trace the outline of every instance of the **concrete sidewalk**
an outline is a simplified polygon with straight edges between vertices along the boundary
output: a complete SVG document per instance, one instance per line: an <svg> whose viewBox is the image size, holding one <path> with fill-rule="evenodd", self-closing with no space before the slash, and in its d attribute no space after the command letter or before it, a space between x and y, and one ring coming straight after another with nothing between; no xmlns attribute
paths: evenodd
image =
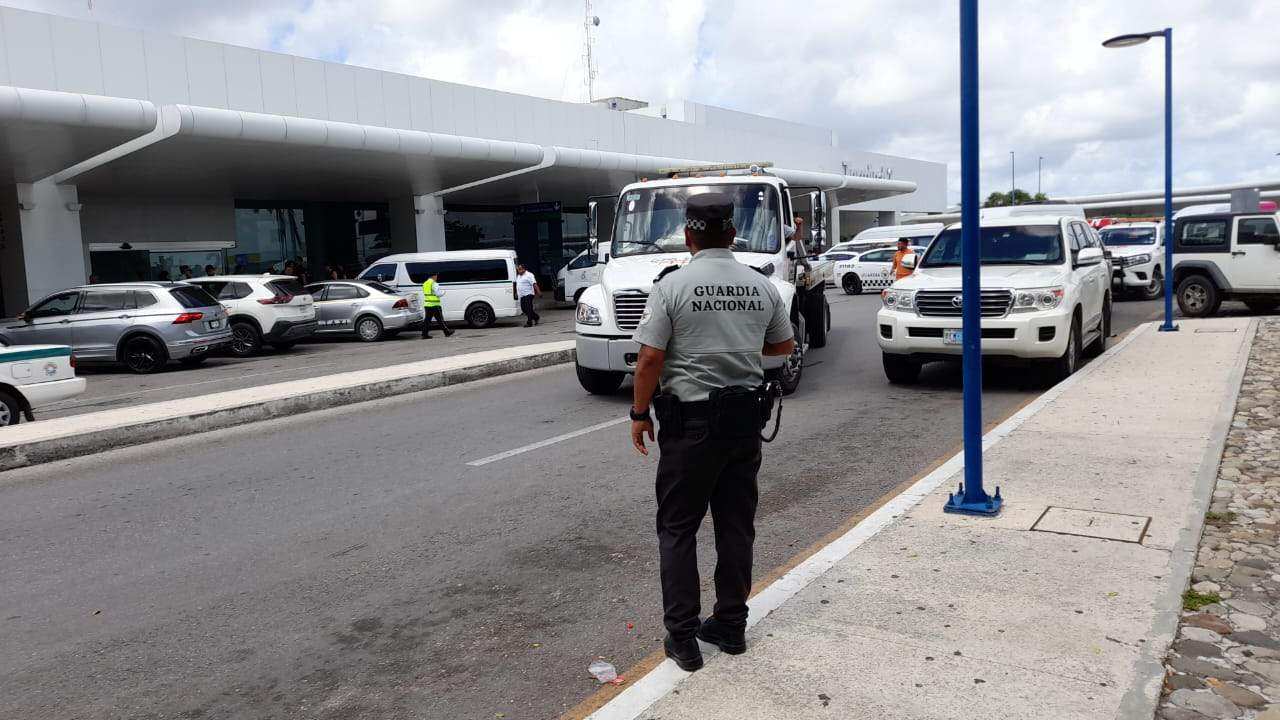
<svg viewBox="0 0 1280 720"><path fill-rule="evenodd" d="M1179 333L1159 333L1150 325L1139 328L1107 354L988 434L984 458L988 486L1001 485L1007 505L996 519L942 514L946 493L959 485L962 458L954 458L754 597L747 655L711 657L705 669L689 677L667 660L591 716L597 720L625 718L1017 718L1151 718L1161 689L1164 657L1171 643L1254 328L1248 319L1185 320Z"/></svg>
<svg viewBox="0 0 1280 720"><path fill-rule="evenodd" d="M23 424L6 428L0 435L0 471L94 453L123 446L134 445L335 406L387 397L569 362L574 358L574 341L569 340L462 354L254 387Z"/></svg>

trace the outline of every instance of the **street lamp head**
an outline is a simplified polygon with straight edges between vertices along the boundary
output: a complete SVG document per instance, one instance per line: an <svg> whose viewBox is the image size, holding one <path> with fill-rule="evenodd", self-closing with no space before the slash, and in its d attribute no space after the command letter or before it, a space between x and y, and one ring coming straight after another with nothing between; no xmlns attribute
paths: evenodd
<svg viewBox="0 0 1280 720"><path fill-rule="evenodd" d="M1126 34L1120 35L1106 40L1102 43L1103 47L1110 48L1122 48L1134 46L1142 44L1155 37L1161 37L1165 35L1165 31L1151 31L1153 32Z"/></svg>

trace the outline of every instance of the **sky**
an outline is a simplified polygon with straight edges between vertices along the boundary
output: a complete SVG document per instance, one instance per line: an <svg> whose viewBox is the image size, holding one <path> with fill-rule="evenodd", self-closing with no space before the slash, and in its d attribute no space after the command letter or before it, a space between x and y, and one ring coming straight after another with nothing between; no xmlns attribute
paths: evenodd
<svg viewBox="0 0 1280 720"><path fill-rule="evenodd" d="M1280 18L1280 0L983 0L980 10L981 194L1008 189L1014 151L1017 187L1053 197L1160 188L1162 183L1163 49L1161 40L1122 50L1103 49L1099 43L1112 35L1174 27L1174 174L1177 187L1280 177L1280 47L1274 33ZM598 96L620 95L654 102L683 99L835 129L844 147L947 163L951 203L959 199L958 5L954 0L594 0ZM61 0L2 0L14 6L568 101L585 101L583 2L574 0Z"/></svg>

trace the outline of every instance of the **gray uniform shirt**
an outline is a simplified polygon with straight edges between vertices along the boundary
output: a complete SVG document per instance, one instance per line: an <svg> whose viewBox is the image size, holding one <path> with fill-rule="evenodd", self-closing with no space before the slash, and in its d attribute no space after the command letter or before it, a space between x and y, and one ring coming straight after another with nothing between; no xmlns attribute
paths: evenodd
<svg viewBox="0 0 1280 720"><path fill-rule="evenodd" d="M732 386L755 387L763 382L762 353L763 344L782 342L793 336L788 311L771 281L752 268L738 262L729 249L711 249L699 251L687 265L654 284L633 340L667 353L660 380L662 389L686 402L705 400L712 389Z"/></svg>

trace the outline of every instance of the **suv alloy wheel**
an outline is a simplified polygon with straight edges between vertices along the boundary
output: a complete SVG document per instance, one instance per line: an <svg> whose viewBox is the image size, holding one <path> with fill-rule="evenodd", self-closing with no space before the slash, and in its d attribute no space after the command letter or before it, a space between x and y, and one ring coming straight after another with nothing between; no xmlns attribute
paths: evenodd
<svg viewBox="0 0 1280 720"><path fill-rule="evenodd" d="M1180 310L1185 316L1195 318L1204 317L1216 312L1221 303L1221 298L1215 285L1207 276L1199 274L1192 274L1183 279L1178 286L1176 296Z"/></svg>

